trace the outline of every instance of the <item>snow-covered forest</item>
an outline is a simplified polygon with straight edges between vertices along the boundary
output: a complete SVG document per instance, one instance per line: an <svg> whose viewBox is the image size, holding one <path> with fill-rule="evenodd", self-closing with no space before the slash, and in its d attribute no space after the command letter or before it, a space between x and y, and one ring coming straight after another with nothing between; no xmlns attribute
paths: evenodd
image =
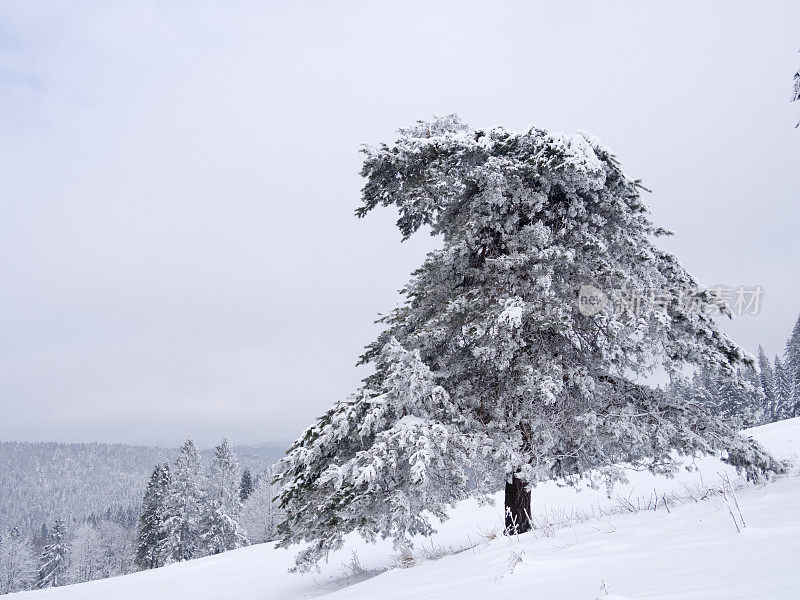
<svg viewBox="0 0 800 600"><path fill-rule="evenodd" d="M170 450L152 447L103 444L72 444L13 442L0 442L0 461L3 466L0 472L0 524L4 531L14 527L27 534L34 532L44 525L52 525L56 518L74 519L80 521L93 515L100 517L137 510L144 488L146 475L153 465L168 459L171 454Z"/></svg>
<svg viewBox="0 0 800 600"><path fill-rule="evenodd" d="M800 416L800 316L797 321L787 341L783 355L777 355L770 359L759 345L756 365L743 367L738 375L747 385L733 386L730 378L724 377L707 369L702 369L692 375L690 379L677 377L668 385L668 392L684 400L697 402L741 427L750 427Z"/></svg>
<svg viewBox="0 0 800 600"><path fill-rule="evenodd" d="M200 451L188 440L172 463L176 450L121 445L4 443L0 475L0 523L0 593L56 586L116 576L194 557L218 553L250 543L260 543L275 537L279 511L272 501L276 494L271 473L279 451L271 446L231 447L227 440L216 449Z"/></svg>
<svg viewBox="0 0 800 600"><path fill-rule="evenodd" d="M0 530L4 531L15 527L26 534L35 533L44 525L50 526L57 518L65 518L69 524L80 523L85 519L111 519L131 523L136 518L149 475L154 465L171 460L175 453L175 449L117 444L70 444L35 442L0 442ZM283 448L275 445L238 446L234 448L241 465L254 473L261 473L283 455ZM200 453L204 463L210 463L214 449L202 449Z"/></svg>

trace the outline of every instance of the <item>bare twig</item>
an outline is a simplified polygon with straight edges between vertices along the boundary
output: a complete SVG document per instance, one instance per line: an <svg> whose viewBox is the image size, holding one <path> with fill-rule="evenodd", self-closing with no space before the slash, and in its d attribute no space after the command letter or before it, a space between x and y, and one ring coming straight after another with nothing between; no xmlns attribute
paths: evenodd
<svg viewBox="0 0 800 600"><path fill-rule="evenodd" d="M722 495L725 502L729 510L729 513L734 523L737 530L737 533L741 533L741 529L735 516L730 502L727 495L726 490L726 486L723 479L721 475L720 477L723 481L721 488Z"/></svg>
<svg viewBox="0 0 800 600"><path fill-rule="evenodd" d="M742 524L742 528L746 528L746 523L743 516L735 491L734 487L730 480L729 475L726 473L724 477L724 481L729 488L734 501L735 506Z"/></svg>

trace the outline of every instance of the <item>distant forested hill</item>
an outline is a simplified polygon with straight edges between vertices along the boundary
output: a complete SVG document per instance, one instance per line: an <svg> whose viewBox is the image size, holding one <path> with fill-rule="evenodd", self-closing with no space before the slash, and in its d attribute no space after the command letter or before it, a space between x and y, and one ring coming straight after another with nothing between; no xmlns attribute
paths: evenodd
<svg viewBox="0 0 800 600"><path fill-rule="evenodd" d="M0 533L14 526L30 533L45 524L51 525L56 517L63 517L72 522L80 521L93 514L100 516L121 511L138 515L139 506L149 476L155 465L165 461L173 462L177 450L156 447L93 443L67 444L53 443L0 442ZM283 454L283 447L260 445L236 447L241 466L249 468L256 477ZM208 462L214 450L206 450L201 454Z"/></svg>

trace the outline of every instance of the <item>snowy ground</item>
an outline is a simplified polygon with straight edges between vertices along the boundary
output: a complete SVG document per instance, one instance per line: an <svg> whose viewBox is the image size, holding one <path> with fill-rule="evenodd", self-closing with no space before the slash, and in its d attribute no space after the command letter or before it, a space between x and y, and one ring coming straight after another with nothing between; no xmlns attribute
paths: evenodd
<svg viewBox="0 0 800 600"><path fill-rule="evenodd" d="M714 459L698 462L700 472L687 472L672 480L633 472L630 484L618 487L611 498L591 489L580 492L551 485L541 486L534 491L534 512L541 529L515 538L492 537L502 522L502 508L463 503L435 537L422 543L430 555L447 554L444 558L421 560L412 568L394 568L394 552L388 542L370 546L355 538L315 576L300 576L287 573L293 555L264 544L220 555L127 576L42 591L25 592L8 597L23 600L267 600L327 596L331 600L424 599L451 600L481 599L502 595L513 598L574 600L615 599L682 600L797 599L800 586L800 482L796 466L792 475L765 486L749 486L736 491L739 508L716 493L702 500L703 490L719 486L725 473L739 485L731 470ZM800 419L793 419L750 430L777 456L798 462L800 454ZM343 568L355 552L365 572L355 575Z"/></svg>

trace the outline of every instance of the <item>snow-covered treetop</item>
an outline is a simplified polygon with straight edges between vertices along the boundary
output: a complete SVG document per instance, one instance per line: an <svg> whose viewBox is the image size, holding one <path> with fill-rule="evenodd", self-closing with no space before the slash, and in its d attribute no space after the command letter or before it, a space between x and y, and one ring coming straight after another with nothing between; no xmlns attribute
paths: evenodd
<svg viewBox="0 0 800 600"><path fill-rule="evenodd" d="M447 301L449 313L462 312L479 288L483 306L470 314L491 317L482 325L468 330L485 338L509 315L508 306L525 320L527 330L548 330L567 337L569 351L595 350L591 362L595 370L648 372L660 361L672 370L694 360L711 361L722 368L747 359L738 346L718 331L710 315L728 310L707 291L695 299L709 310L685 309L678 300L700 291L694 279L683 269L676 258L654 246L653 237L668 233L651 222L640 183L626 178L612 152L587 133L565 135L532 128L521 134L502 129L472 130L454 115L405 129L395 144L365 148L363 204L356 212L361 218L378 205L398 207L400 215L397 224L405 240L425 224L444 239L444 250L432 253L405 290L410 302L386 322L402 320L422 302ZM655 310L644 316L629 311L614 319L602 313L589 320L577 309L577 290L588 283L620 302L619 291L646 294L657 290L673 299L667 317ZM406 336L393 327L373 345L368 360L376 355L392 335L401 340ZM467 331L461 327L458 336L468 345L478 339L462 339ZM575 334L590 329L588 339ZM485 357L497 359L496 350Z"/></svg>

